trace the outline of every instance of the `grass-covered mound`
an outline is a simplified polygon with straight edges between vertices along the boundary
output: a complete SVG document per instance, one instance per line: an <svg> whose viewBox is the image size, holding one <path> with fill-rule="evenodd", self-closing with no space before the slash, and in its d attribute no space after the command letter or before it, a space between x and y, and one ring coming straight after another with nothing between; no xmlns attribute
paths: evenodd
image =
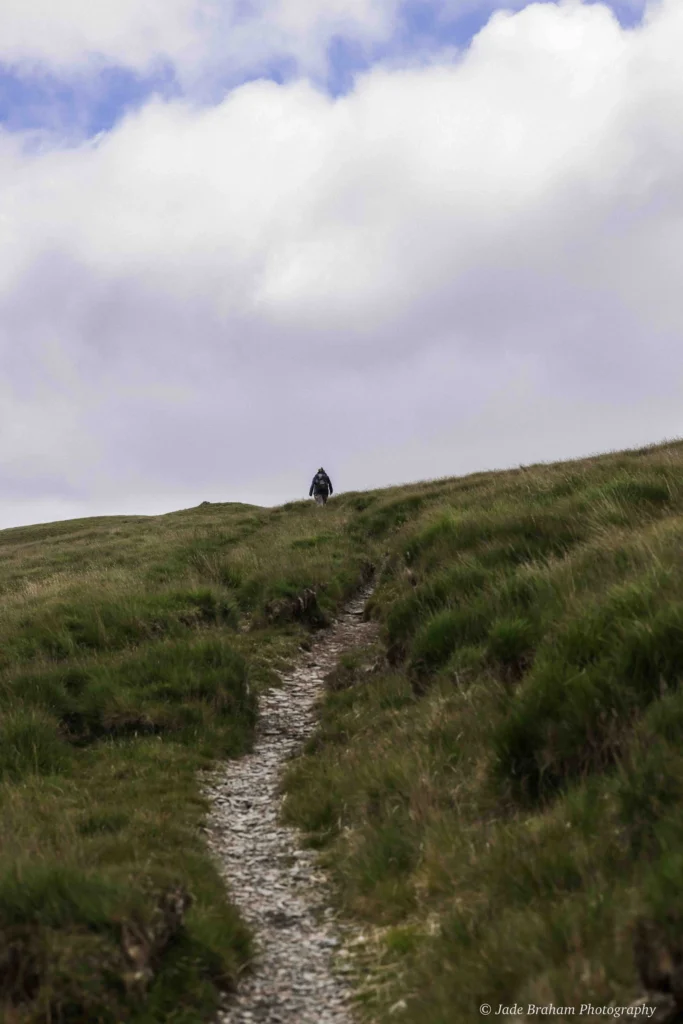
<svg viewBox="0 0 683 1024"><path fill-rule="evenodd" d="M356 511L348 530L385 560L370 611L380 622L383 668L367 673L378 652L369 651L332 679L319 733L287 779L287 817L307 830L334 872L342 909L366 926L371 981L365 991L368 1018L429 1024L480 1021L479 1004L626 1005L643 993L643 979L662 990L678 986L676 964L683 961L683 603L683 443L567 463L491 473L346 498Z"/></svg>
<svg viewBox="0 0 683 1024"><path fill-rule="evenodd" d="M0 1019L10 1024L195 1022L211 1019L221 989L230 986L250 955L250 940L207 853L200 829L204 812L197 770L249 750L255 721L258 688L273 681L273 668L294 658L304 630L329 618L358 584L365 568L361 545L347 533L350 511L342 504L321 510L305 502L267 511L241 505L209 505L161 517L95 519L2 531L0 542ZM302 613L297 598L302 592L309 594Z"/></svg>

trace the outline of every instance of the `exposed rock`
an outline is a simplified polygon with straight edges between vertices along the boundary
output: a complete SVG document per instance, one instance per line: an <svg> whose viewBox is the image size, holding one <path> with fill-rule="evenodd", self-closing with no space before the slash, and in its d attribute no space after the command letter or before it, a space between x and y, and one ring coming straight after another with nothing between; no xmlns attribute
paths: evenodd
<svg viewBox="0 0 683 1024"><path fill-rule="evenodd" d="M634 1019L646 1020L651 1024L681 1024L683 1020L683 1015L677 1007L673 996L653 992L629 1004L634 1008L648 1007L648 1015Z"/></svg>
<svg viewBox="0 0 683 1024"><path fill-rule="evenodd" d="M124 974L124 981L129 991L144 990L153 979L155 965L172 939L180 929L185 915L192 903L192 896L180 886L162 893L149 922L145 925L124 922L122 926L121 941L123 951L130 969Z"/></svg>
<svg viewBox="0 0 683 1024"><path fill-rule="evenodd" d="M679 931L678 922L672 919L666 928L642 918L635 922L633 934L633 948L635 965L648 996L639 1001L643 1005L655 1007L655 1014L649 1019L657 1024L678 1024L683 1021L683 940L672 937Z"/></svg>
<svg viewBox="0 0 683 1024"><path fill-rule="evenodd" d="M313 588L306 588L298 596L274 599L267 603L264 609L267 621L272 624L282 624L293 621L304 622L313 627L320 628L327 625L327 619L318 604L317 591Z"/></svg>
<svg viewBox="0 0 683 1024"><path fill-rule="evenodd" d="M634 960L642 982L647 990L671 994L679 1007L683 1011L683 941L679 938L674 940L671 936L678 931L675 922L671 921L671 927L665 931L661 926L641 918L635 923L633 939Z"/></svg>

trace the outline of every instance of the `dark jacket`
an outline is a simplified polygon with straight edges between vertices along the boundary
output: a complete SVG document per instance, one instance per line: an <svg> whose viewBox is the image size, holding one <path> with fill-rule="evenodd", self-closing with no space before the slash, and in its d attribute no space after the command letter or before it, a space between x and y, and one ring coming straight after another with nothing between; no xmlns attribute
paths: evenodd
<svg viewBox="0 0 683 1024"><path fill-rule="evenodd" d="M333 489L331 481L328 475L324 472L318 472L314 477L309 492L309 497L316 493L333 494Z"/></svg>

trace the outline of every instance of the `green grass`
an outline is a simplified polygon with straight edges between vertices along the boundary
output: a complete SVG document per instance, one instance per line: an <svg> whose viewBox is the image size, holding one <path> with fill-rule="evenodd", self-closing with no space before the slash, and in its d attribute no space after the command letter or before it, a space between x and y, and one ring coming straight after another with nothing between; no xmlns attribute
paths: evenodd
<svg viewBox="0 0 683 1024"><path fill-rule="evenodd" d="M213 1017L220 991L233 985L251 957L251 937L232 905L203 840L202 770L251 749L258 693L297 657L309 631L333 617L374 564L380 569L368 612L378 621L378 644L346 655L328 678L319 729L287 775L285 817L303 828L329 868L339 909L364 932L359 1010L368 1021L431 1024L479 1021L479 1003L625 1004L642 993L634 936L676 959L683 918L683 489L682 442L631 452L334 497L324 510L302 501L271 509L217 503L158 517L109 517L0 532L0 1015L9 1024L81 1021L190 1024ZM151 933L172 893L192 898L182 926L137 976L131 942ZM302 614L296 598L315 591Z"/></svg>
<svg viewBox="0 0 683 1024"><path fill-rule="evenodd" d="M251 956L251 940L206 849L201 828L206 810L198 779L216 760L245 754L252 742L258 691L275 681L274 670L293 661L308 628L288 618L288 599L311 587L317 591L316 615L327 620L358 585L367 563L365 553L347 530L349 513L341 502L321 511L300 503L288 510L266 510L238 505L211 505L155 518L106 518L22 528L0 532L0 893L0 1018L10 1024L77 1021L192 1024L213 1018L221 990L232 987ZM152 935L163 904L175 892L192 900L182 926L140 972L130 945ZM283 602L277 625L269 625L269 608L274 600Z"/></svg>
<svg viewBox="0 0 683 1024"><path fill-rule="evenodd" d="M683 914L683 757L683 476L683 443L673 443L644 450L431 483L377 494L350 526L356 536L362 524L383 546L383 569L369 608L379 624L385 669L368 675L363 665L346 667L342 685L329 687L319 731L287 776L286 818L305 829L333 875L339 907L370 936L361 962L370 979L361 986L361 1010L367 1020L442 1024L480 1020L479 1004L626 1004L643 993L633 935L644 928L663 962L678 955Z"/></svg>

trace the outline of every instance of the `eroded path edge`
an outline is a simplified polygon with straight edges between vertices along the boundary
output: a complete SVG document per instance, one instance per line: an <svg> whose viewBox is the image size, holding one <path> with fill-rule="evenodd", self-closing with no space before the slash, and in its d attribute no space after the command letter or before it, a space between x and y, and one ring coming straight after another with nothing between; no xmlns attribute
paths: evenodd
<svg viewBox="0 0 683 1024"><path fill-rule="evenodd" d="M260 715L253 752L241 759L224 764L203 786L212 806L207 822L208 842L228 886L231 898L255 933L258 953L251 970L219 1015L216 1024L351 1024L350 991L332 962L340 939L328 901L328 884L314 851L301 849L299 831L279 824L281 805L280 783L288 762L316 729L316 706L324 691L324 677L334 668L343 652L371 643L376 637L376 624L363 621L363 608L372 588L367 586L347 606L333 626L314 636L311 648L292 671L282 677L282 688L273 688L260 697Z"/></svg>

